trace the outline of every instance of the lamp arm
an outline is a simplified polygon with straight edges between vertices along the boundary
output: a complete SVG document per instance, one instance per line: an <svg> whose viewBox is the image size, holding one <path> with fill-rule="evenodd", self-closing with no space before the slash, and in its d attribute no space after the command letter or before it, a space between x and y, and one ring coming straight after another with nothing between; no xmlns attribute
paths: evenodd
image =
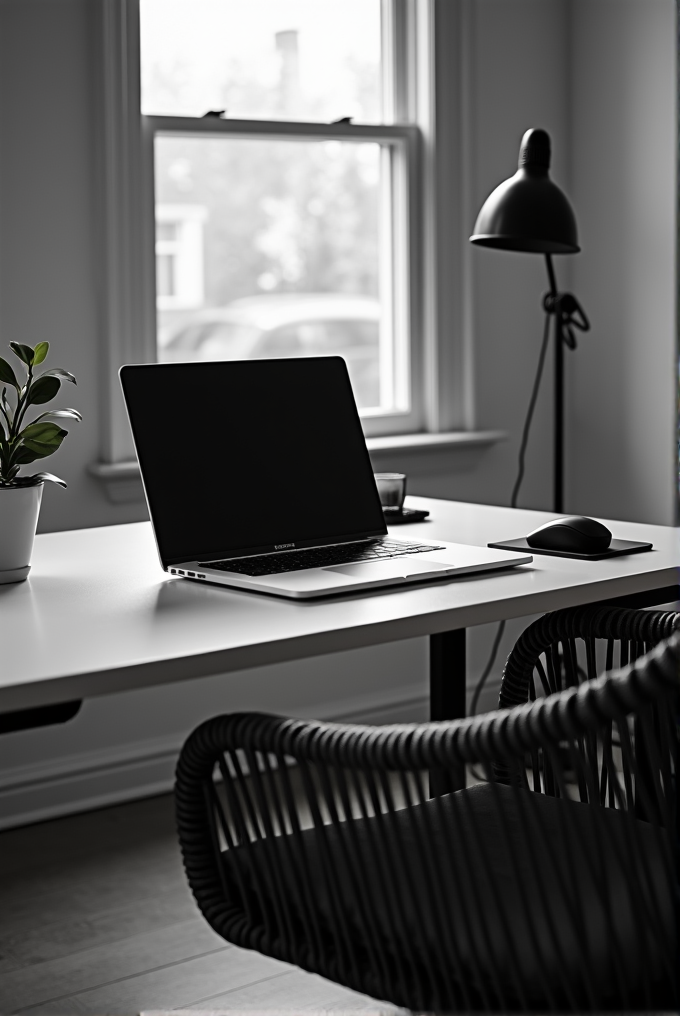
<svg viewBox="0 0 680 1016"><path fill-rule="evenodd" d="M585 312L575 296L570 293L560 293L557 288L555 272L551 256L548 252L545 256L550 289L543 299L543 306L546 313L556 315L556 330L561 340L571 349L576 349L577 345L574 329L585 332L590 330L590 322Z"/></svg>
<svg viewBox="0 0 680 1016"><path fill-rule="evenodd" d="M544 300L544 306L547 312L551 312L545 304L547 300L551 297L553 301L557 300L558 294L556 279L553 263L552 256L549 252L545 254L546 265L550 287L550 291Z"/></svg>

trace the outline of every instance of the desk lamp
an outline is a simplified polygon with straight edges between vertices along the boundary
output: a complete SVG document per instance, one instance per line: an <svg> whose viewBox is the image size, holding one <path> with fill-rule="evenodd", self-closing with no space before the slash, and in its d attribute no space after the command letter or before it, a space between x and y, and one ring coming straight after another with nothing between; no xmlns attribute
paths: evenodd
<svg viewBox="0 0 680 1016"><path fill-rule="evenodd" d="M554 511L563 513L564 484L564 345L573 350L576 346L574 327L586 332L590 326L584 312L572 294L558 292L552 258L553 254L573 254L579 251L575 216L567 198L549 177L551 149L549 134L542 129L530 129L524 135L521 142L517 172L493 191L481 208L470 241L477 245L503 250L543 254L545 258L550 289L543 299L543 307L546 313L546 332L520 453L520 476L512 497L515 501L523 468L523 455L543 364L549 331L550 316L555 318L554 395Z"/></svg>

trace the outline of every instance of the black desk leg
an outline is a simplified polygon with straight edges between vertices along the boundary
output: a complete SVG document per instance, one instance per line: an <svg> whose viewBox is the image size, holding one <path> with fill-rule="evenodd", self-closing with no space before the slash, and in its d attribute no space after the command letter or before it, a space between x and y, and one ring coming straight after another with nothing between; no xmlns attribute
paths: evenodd
<svg viewBox="0 0 680 1016"><path fill-rule="evenodd" d="M466 711L466 630L463 628L430 636L430 717L432 721L463 718ZM430 789L433 796L461 789L465 786L465 770L462 766L456 771L434 771L430 773Z"/></svg>

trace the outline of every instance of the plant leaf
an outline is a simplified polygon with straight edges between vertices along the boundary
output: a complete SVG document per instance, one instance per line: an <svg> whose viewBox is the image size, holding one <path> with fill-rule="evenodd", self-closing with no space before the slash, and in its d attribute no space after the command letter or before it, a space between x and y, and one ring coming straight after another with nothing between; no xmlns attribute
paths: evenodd
<svg viewBox="0 0 680 1016"><path fill-rule="evenodd" d="M48 457L57 451L67 433L66 431L61 431L61 435L58 440L43 442L31 440L24 442L16 448L11 457L12 464L26 464L40 458Z"/></svg>
<svg viewBox="0 0 680 1016"><path fill-rule="evenodd" d="M24 447L34 456L33 460L50 456L55 453L61 443L63 437L58 443L54 444L50 443L32 442L26 443Z"/></svg>
<svg viewBox="0 0 680 1016"><path fill-rule="evenodd" d="M55 475L48 472L39 472L27 477L23 477L20 479L34 481L30 484L25 483L21 485L37 485L38 483L48 481L60 485L66 489L67 485L65 481Z"/></svg>
<svg viewBox="0 0 680 1016"><path fill-rule="evenodd" d="M41 378L46 377L58 377L77 385L76 377L68 371L58 367L56 368L52 368L44 372L40 376Z"/></svg>
<svg viewBox="0 0 680 1016"><path fill-rule="evenodd" d="M19 470L19 466L13 466L0 475L0 488L14 485L14 481Z"/></svg>
<svg viewBox="0 0 680 1016"><path fill-rule="evenodd" d="M54 453L58 449L68 432L62 430L61 435L58 439L47 441L41 441L29 440L24 442L24 447L28 448L31 452L37 453L43 457Z"/></svg>
<svg viewBox="0 0 680 1016"><path fill-rule="evenodd" d="M4 358L0 357L0 382L11 385L17 389L20 387L12 367Z"/></svg>
<svg viewBox="0 0 680 1016"><path fill-rule="evenodd" d="M25 442L29 441L33 442L48 443L59 440L59 444L67 432L54 423L46 422L33 422L24 428L19 435L19 439Z"/></svg>
<svg viewBox="0 0 680 1016"><path fill-rule="evenodd" d="M43 404L52 400L57 394L61 386L61 381L58 377L42 375L34 381L33 381L28 392L27 405L34 404Z"/></svg>
<svg viewBox="0 0 680 1016"><path fill-rule="evenodd" d="M22 445L18 445L12 454L10 460L12 469L19 467L17 466L28 464L38 459L46 456L39 452L35 453Z"/></svg>
<svg viewBox="0 0 680 1016"><path fill-rule="evenodd" d="M40 422L28 425L19 435L20 442L12 456L13 463L25 464L38 458L46 457L54 453L60 446L68 432L57 425L49 422Z"/></svg>
<svg viewBox="0 0 680 1016"><path fill-rule="evenodd" d="M0 399L0 408L8 428L10 428L13 422L14 414L10 405L6 397L6 389L3 387Z"/></svg>
<svg viewBox="0 0 680 1016"><path fill-rule="evenodd" d="M10 347L17 356L28 366L32 365L34 358L34 349L27 345L10 341Z"/></svg>
<svg viewBox="0 0 680 1016"><path fill-rule="evenodd" d="M37 344L34 350L33 365L38 365L44 361L49 351L49 342L44 341Z"/></svg>
<svg viewBox="0 0 680 1016"><path fill-rule="evenodd" d="M48 417L69 418L82 422L82 415L76 410L71 408L67 408L62 410L54 410L43 413L31 423L36 423Z"/></svg>

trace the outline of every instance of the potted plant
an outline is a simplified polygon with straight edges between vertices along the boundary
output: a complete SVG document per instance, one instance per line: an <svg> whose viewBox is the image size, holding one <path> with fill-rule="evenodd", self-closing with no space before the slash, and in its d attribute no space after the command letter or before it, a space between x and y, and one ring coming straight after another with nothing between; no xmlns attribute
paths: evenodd
<svg viewBox="0 0 680 1016"><path fill-rule="evenodd" d="M9 362L0 356L0 383L2 390L0 397L0 584L25 580L30 570L30 561L44 483L49 480L66 488L65 482L47 471L19 477L21 467L48 456L57 451L68 432L53 421L66 418L81 421L81 414L73 408L44 411L29 422L25 417L30 407L44 405L56 397L64 380L76 384L75 376L61 368L50 368L36 376L34 370L47 358L49 342L41 342L33 347L11 341L10 348L19 359L26 374L25 380L19 380Z"/></svg>

